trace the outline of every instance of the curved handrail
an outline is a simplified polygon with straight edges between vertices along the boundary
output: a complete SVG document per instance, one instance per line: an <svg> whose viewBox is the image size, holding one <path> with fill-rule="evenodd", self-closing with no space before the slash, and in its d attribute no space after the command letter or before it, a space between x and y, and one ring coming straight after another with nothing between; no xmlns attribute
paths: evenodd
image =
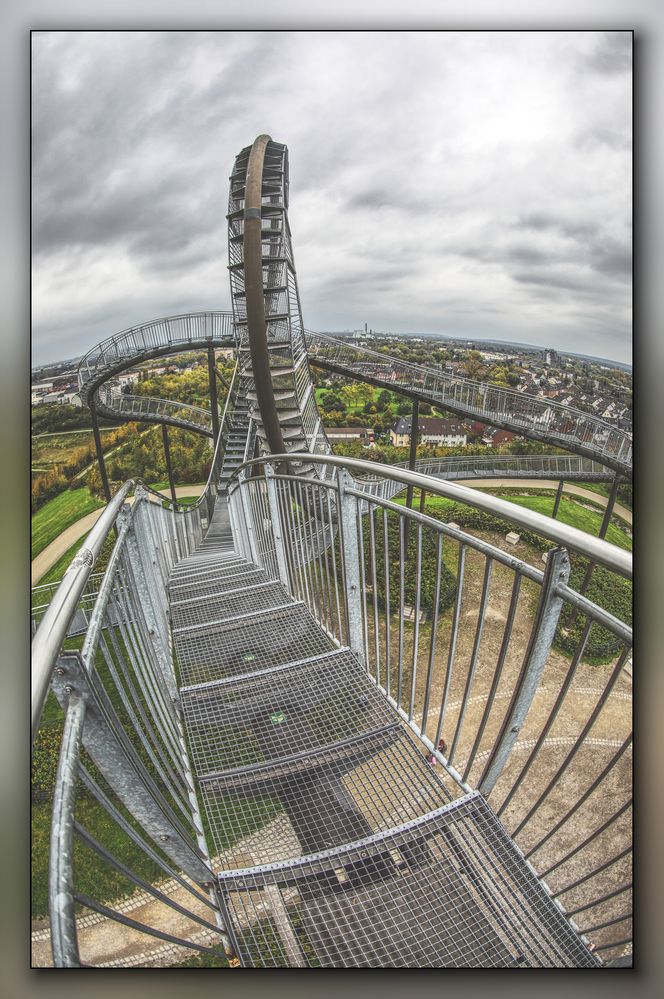
<svg viewBox="0 0 664 999"><path fill-rule="evenodd" d="M227 341L237 345L237 335L232 313L218 311L210 311L183 314L156 319L118 332L98 343L81 358L78 367L79 389L83 389L89 381L96 381L101 373L108 377L115 370L123 370L128 359L134 358L138 360L144 356L172 347L177 347L178 351L199 349L219 341Z"/></svg>
<svg viewBox="0 0 664 999"><path fill-rule="evenodd" d="M69 566L45 613L32 641L31 712L32 740L36 736L51 677L52 669L63 642L66 637L70 621L105 540L115 523L118 513L133 487L139 483L131 479L124 484L107 505Z"/></svg>
<svg viewBox="0 0 664 999"><path fill-rule="evenodd" d="M549 440L577 453L600 461L620 472L631 476L632 444L630 436L592 415L553 401L457 376L399 359L307 329L304 338L310 360L355 377L360 372L365 378L427 399L442 407L514 430L539 440ZM239 338L232 313L214 311L164 317L120 332L100 342L81 359L78 370L79 390L85 398L111 377L141 360L174 352L199 349L221 341L238 346ZM364 365L380 365L385 375L361 370ZM114 415L125 415L112 409Z"/></svg>
<svg viewBox="0 0 664 999"><path fill-rule="evenodd" d="M550 400L454 375L403 360L316 332L307 330L304 335L310 362L357 377L358 368L364 379L425 399L438 406L531 436L535 439L548 439L564 447L603 461L620 471L631 474L632 443L627 434L605 423L593 415ZM360 370L370 364L389 370L389 376ZM327 349L333 353L316 353Z"/></svg>
<svg viewBox="0 0 664 999"><path fill-rule="evenodd" d="M632 554L602 539L592 537L577 529L497 497L481 493L474 489L419 473L357 459L323 455L312 455L312 461L356 472L377 474L378 469L383 477L406 485L410 485L496 515L548 539L622 575L632 578ZM286 455L271 455L248 461L238 468L231 477L231 482L245 469L255 464L276 463L285 459Z"/></svg>

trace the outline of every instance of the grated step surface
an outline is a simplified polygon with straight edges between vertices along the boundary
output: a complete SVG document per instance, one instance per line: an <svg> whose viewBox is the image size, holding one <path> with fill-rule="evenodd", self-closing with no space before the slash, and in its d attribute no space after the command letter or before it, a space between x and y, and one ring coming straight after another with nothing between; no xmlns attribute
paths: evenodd
<svg viewBox="0 0 664 999"><path fill-rule="evenodd" d="M281 967L297 963L311 967L598 967L597 961L578 937L510 841L494 813L480 795L475 792L413 822L364 840L292 862L219 874L219 883L232 917L236 945L245 967Z"/></svg>

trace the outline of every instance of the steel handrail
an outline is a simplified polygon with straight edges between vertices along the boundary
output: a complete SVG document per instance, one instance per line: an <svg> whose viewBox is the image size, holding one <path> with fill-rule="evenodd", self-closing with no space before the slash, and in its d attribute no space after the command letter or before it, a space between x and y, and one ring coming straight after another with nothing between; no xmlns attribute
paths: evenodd
<svg viewBox="0 0 664 999"><path fill-rule="evenodd" d="M524 430L533 426L530 416L525 418L517 412L527 402L532 409L550 410L576 422L577 426L587 426L598 443L594 444L595 453L622 463L626 471L631 469L631 439L622 431L601 420L595 415L549 400L486 382L480 382L400 359L374 351L369 348L337 339L311 330L305 330L305 343L311 359L315 364L317 356L321 363L351 371L354 363L358 365L376 363L396 373L400 371L411 377L410 388L418 395L433 398L437 395L436 405L461 405L463 412L482 417L486 422L499 421ZM450 397L448 389L464 388L470 393L482 397L490 392L499 393L501 398L516 405L516 411L512 412L480 405ZM589 442L559 430L560 441L576 441L579 447ZM335 355L316 354L316 345L336 351ZM608 448L609 439L616 445Z"/></svg>
<svg viewBox="0 0 664 999"><path fill-rule="evenodd" d="M228 411L239 368L239 360L236 361L226 397L224 409L219 426L219 433L215 448L214 454L204 491L195 503L189 505L188 510L196 510L207 498L208 494L211 490L215 477L218 473L216 467L219 450L223 442L223 429L227 419L231 419Z"/></svg>
<svg viewBox="0 0 664 999"><path fill-rule="evenodd" d="M544 399L525 393L521 393L514 389L466 378L466 376L450 375L440 370L375 351L370 348L346 342L319 332L305 329L305 341L309 339L320 342L324 348L328 343L331 347L354 352L360 357L367 355L384 365L394 368L402 367L431 377L442 384L457 385L466 385L477 391L492 388L498 389L507 397L516 400L523 400L524 394L527 400L532 400L546 407L569 414L574 418L581 418L608 432L621 434L617 430L594 415L549 399Z"/></svg>
<svg viewBox="0 0 664 999"><path fill-rule="evenodd" d="M32 642L31 711L32 740L36 735L49 687L53 667L67 634L70 620L76 610L79 600L103 545L114 524L122 506L133 487L137 485L136 480L130 479L124 484L107 505L69 566L44 615Z"/></svg>
<svg viewBox="0 0 664 999"><path fill-rule="evenodd" d="M632 557L630 553L602 539L592 537L580 530L497 497L478 492L471 488L423 474L363 460L323 455L311 455L311 463L321 463L362 473L376 475L425 490L430 493L459 502L503 518L521 527L543 536L619 574L632 578ZM288 454L265 456L247 461L234 472L228 485L245 469L255 464L276 463L293 456Z"/></svg>

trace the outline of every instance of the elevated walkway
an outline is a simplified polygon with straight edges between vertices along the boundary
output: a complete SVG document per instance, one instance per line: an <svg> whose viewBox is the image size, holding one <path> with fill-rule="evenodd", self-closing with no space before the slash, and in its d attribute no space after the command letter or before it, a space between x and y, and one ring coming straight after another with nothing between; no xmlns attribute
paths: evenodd
<svg viewBox="0 0 664 999"><path fill-rule="evenodd" d="M169 581L170 612L185 732L211 850L219 862L215 872L234 947L244 966L349 967L590 967L598 964L510 839L492 810L478 792L461 796L449 777L441 780L353 651L334 643L302 603L234 550L225 496L219 496L207 535L197 551L174 566ZM240 856L233 845L244 843Z"/></svg>

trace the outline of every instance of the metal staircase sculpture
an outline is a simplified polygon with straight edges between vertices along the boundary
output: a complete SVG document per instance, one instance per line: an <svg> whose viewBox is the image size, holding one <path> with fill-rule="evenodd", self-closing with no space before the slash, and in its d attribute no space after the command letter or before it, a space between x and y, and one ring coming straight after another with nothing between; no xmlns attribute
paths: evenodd
<svg viewBox="0 0 664 999"><path fill-rule="evenodd" d="M631 555L545 517L432 476L328 455L310 388L287 218L287 150L264 135L238 156L231 180L230 251L239 358L205 493L194 506L178 511L143 486L127 482L109 504L50 602L33 641L33 728L37 727L49 685L66 713L53 816L49 918L55 964L71 967L87 963L78 945L86 930L74 904L161 942L162 952L145 960L173 963L184 950L222 952L244 966L339 967L598 967L622 958L629 941L629 767L631 731L616 723L615 697L623 695L632 629L570 587L569 550L620 575L631 575ZM550 540L544 570L459 527L394 504L389 497L408 484L491 512ZM164 907L162 927L78 890L72 856L74 835ZM73 819L78 778L107 814L169 877L170 888L141 879ZM147 339L129 330L116 353L110 340L89 355L83 366L89 395L132 356L160 356L173 346L166 320ZM69 635L99 553L114 526L117 537L80 647ZM592 688L579 684L584 647L598 627L611 636L615 658L594 676ZM547 670L568 611L586 621L572 652ZM202 335L216 346L226 342L230 329L210 316ZM191 349L197 338L181 319L177 349ZM593 738L608 716L615 738ZM251 458L252 425L264 453ZM597 861L595 845L617 844ZM362 489L360 475L384 484ZM248 241L244 227L255 222L260 228ZM156 421L179 417L154 411Z"/></svg>

